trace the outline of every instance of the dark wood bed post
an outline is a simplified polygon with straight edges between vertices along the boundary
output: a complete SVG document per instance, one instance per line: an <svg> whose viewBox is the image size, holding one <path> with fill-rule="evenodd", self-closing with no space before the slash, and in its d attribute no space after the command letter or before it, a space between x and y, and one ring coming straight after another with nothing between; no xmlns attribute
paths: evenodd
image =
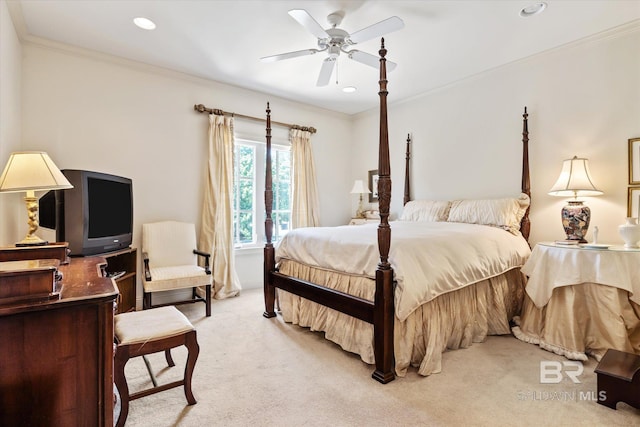
<svg viewBox="0 0 640 427"><path fill-rule="evenodd" d="M522 171L521 191L531 197L530 182L529 160L528 155L528 144L529 140L527 107L525 105L523 116L523 140L522 138L523 146ZM530 207L528 207L521 221L521 232L524 238L528 241L530 232L530 224L529 215Z"/></svg>
<svg viewBox="0 0 640 427"><path fill-rule="evenodd" d="M372 375L374 379L384 384L392 381L395 377L393 370L394 363L393 340L394 319L393 270L388 260L391 238L391 229L388 221L391 197L391 185L387 114L387 98L386 55L387 51L384 46L384 37L381 41L380 58L380 89L379 93L380 103L379 164L378 196L379 200L380 222L378 229L378 242L380 257L376 272L376 282L374 320L374 350L376 369Z"/></svg>
<svg viewBox="0 0 640 427"><path fill-rule="evenodd" d="M272 233L273 229L272 212L273 197L272 184L272 168L271 145L271 127L270 106L267 102L266 133L266 160L265 183L265 236L266 242L264 250L264 276L263 281L264 291L265 309L263 316L267 318L271 318L277 316L274 309L275 299L275 287L272 282L272 277L270 273L275 270L275 250L272 241Z"/></svg>
<svg viewBox="0 0 640 427"><path fill-rule="evenodd" d="M410 148L411 138L411 134L408 133L406 143L406 156L405 171L405 175L404 194L403 205L405 205L411 200L410 191L410 157L411 153Z"/></svg>

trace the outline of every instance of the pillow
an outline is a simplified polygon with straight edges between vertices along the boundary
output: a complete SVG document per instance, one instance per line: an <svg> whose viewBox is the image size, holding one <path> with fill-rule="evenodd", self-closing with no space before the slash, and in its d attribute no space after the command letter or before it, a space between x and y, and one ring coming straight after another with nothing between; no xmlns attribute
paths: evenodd
<svg viewBox="0 0 640 427"><path fill-rule="evenodd" d="M484 200L457 200L452 202L447 221L486 225L502 228L509 231L514 234L518 234L520 227L520 223L530 203L530 197L523 193L517 198L488 199Z"/></svg>
<svg viewBox="0 0 640 427"><path fill-rule="evenodd" d="M404 206L400 220L405 221L424 221L429 222L446 221L448 217L451 202L447 201L416 200L409 202Z"/></svg>

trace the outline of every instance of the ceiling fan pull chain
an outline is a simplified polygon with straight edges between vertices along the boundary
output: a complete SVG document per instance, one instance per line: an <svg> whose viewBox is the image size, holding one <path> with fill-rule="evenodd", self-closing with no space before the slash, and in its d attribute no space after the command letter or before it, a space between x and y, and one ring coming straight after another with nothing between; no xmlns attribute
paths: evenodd
<svg viewBox="0 0 640 427"><path fill-rule="evenodd" d="M339 69L338 64L338 60L337 58L335 59L336 63L335 67L336 69L336 74L335 72L336 78L336 85L338 85L338 75Z"/></svg>

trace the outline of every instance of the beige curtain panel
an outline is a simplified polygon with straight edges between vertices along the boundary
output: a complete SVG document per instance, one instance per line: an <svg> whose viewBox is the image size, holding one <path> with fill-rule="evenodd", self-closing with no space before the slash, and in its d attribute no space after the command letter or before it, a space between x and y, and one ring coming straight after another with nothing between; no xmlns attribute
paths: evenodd
<svg viewBox="0 0 640 427"><path fill-rule="evenodd" d="M233 161L234 151L233 118L216 115L209 115L209 155L207 176L201 222L200 241L200 250L212 253L211 266L213 277L213 295L217 300L238 295L241 288L240 282L236 272L233 245L233 216L232 212L233 184Z"/></svg>
<svg viewBox="0 0 640 427"><path fill-rule="evenodd" d="M311 132L298 129L290 129L290 137L292 157L293 182L292 195L292 219L291 217L292 228L311 227L319 226L319 203L314 160L311 144Z"/></svg>

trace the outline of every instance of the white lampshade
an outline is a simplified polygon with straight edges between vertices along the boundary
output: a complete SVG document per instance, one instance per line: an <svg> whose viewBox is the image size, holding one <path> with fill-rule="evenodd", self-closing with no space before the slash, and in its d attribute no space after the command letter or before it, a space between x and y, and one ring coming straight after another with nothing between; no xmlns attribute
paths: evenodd
<svg viewBox="0 0 640 427"><path fill-rule="evenodd" d="M0 178L0 192L11 192L34 191L71 188L73 187L47 154L48 153L31 151L32 152L16 152L12 153Z"/></svg>
<svg viewBox="0 0 640 427"><path fill-rule="evenodd" d="M572 159L564 160L562 169L559 177L549 192L549 195L565 197L592 196L596 196L604 193L597 189L594 184L589 171L588 159L582 158L575 156Z"/></svg>
<svg viewBox="0 0 640 427"><path fill-rule="evenodd" d="M350 193L353 194L362 194L371 193L371 191L364 186L363 180L355 180L353 187Z"/></svg>
<svg viewBox="0 0 640 427"><path fill-rule="evenodd" d="M16 246L31 246L44 245L49 243L35 235L38 225L38 200L35 196L35 191L74 188L45 152L29 152L16 152L12 153L0 178L0 192L27 192L24 198L28 214L28 222L29 230L27 236L20 242L16 243Z"/></svg>

